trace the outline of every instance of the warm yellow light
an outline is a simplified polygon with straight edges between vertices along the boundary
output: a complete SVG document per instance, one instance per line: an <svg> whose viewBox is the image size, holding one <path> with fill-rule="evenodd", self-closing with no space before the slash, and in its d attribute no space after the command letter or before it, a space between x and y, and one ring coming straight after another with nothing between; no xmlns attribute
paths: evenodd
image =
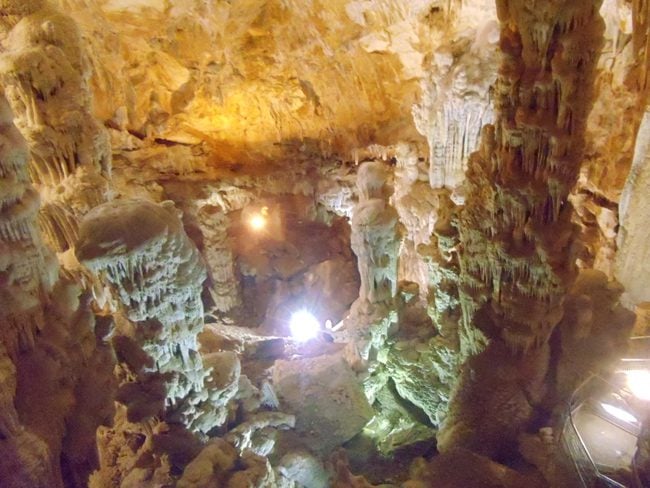
<svg viewBox="0 0 650 488"><path fill-rule="evenodd" d="M645 401L650 401L650 371L646 370L631 370L626 372L627 381L627 385L632 394L638 398Z"/></svg>
<svg viewBox="0 0 650 488"><path fill-rule="evenodd" d="M254 214L249 220L249 224L252 229L256 231L259 231L266 227L266 223L267 223L266 219L263 215L259 214Z"/></svg>

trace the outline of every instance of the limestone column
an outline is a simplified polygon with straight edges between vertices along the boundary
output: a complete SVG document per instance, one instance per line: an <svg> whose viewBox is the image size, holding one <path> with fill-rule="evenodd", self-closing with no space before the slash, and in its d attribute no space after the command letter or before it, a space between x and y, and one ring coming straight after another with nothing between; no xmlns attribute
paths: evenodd
<svg viewBox="0 0 650 488"><path fill-rule="evenodd" d="M460 217L461 300L466 331L480 330L489 343L473 342L471 334L461 335L461 348L469 357L450 407L450 414L438 442L442 450L455 446L468 447L492 456L511 446L518 432L526 425L541 394L541 386L548 362L548 339L563 314L563 299L576 274L572 249L575 232L571 219L572 208L567 198L577 178L582 160L586 119L592 106L594 72L605 26L598 12L601 2L557 0L549 1L497 0L497 10L501 28L501 63L495 89L495 125L484 127L480 149L470 157L467 179L467 201Z"/></svg>

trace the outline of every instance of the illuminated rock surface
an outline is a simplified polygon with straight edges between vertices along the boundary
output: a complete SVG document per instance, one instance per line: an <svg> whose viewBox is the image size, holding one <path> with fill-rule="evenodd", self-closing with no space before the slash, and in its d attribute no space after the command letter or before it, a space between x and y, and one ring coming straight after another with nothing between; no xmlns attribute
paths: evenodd
<svg viewBox="0 0 650 488"><path fill-rule="evenodd" d="M329 453L335 447L349 440L360 431L372 416L372 411L360 385L353 372L341 357L325 355L317 358L291 361L278 361L274 368L273 382L276 386L279 400L286 408L297 416L296 433L305 446L315 450L318 454Z"/></svg>

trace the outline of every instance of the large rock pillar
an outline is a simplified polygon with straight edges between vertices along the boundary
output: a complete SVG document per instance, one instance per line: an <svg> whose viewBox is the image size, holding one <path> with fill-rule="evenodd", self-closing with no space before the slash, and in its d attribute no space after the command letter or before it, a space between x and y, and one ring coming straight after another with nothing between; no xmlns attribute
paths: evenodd
<svg viewBox="0 0 650 488"><path fill-rule="evenodd" d="M601 2L498 0L497 7L501 28L500 44L502 60L495 89L496 125L484 128L480 149L470 157L467 179L467 201L460 217L461 299L466 326L481 329L490 344L461 344L462 349L470 355L451 405L448 419L439 440L441 450L462 445L493 456L511 446L518 432L526 425L541 394L541 385L548 362L548 339L563 314L563 299L576 274L572 249L575 231L571 222L572 208L567 198L577 178L582 160L586 119L592 106L593 82L604 26L598 11Z"/></svg>

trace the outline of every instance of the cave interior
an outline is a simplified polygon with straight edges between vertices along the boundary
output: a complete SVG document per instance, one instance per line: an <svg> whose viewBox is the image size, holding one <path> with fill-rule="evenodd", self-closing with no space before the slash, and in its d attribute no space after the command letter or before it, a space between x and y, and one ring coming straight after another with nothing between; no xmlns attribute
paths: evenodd
<svg viewBox="0 0 650 488"><path fill-rule="evenodd" d="M650 211L650 1L639 0L0 0L0 488L397 488L650 487Z"/></svg>

